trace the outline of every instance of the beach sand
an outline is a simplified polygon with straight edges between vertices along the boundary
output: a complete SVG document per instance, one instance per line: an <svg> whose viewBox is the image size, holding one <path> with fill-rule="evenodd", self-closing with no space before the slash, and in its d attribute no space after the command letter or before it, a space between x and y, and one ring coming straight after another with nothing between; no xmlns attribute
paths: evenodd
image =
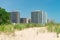
<svg viewBox="0 0 60 40"><path fill-rule="evenodd" d="M6 35L2 33L2 34L0 34L0 40L59 40L60 38L60 37L58 39L56 33L50 32L47 31L46 27L34 27L34 28L26 28L27 29L21 30L20 32L19 30L16 30L14 34L15 36L12 36L12 35ZM59 36L60 36L60 35Z"/></svg>

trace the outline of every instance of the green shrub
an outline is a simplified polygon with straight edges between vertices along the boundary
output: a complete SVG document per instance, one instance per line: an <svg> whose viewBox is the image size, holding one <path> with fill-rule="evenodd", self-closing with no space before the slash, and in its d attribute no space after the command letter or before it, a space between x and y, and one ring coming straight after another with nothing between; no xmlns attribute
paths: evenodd
<svg viewBox="0 0 60 40"><path fill-rule="evenodd" d="M5 25L0 25L0 33L2 33L2 32L7 34L14 33L15 29L14 31L14 26L11 24L7 24L9 25L3 24Z"/></svg>
<svg viewBox="0 0 60 40"><path fill-rule="evenodd" d="M53 31L55 31L57 35L57 39L59 37L60 29L60 25L56 24L58 25L55 25L55 30Z"/></svg>
<svg viewBox="0 0 60 40"><path fill-rule="evenodd" d="M41 27L41 24L35 24L31 23L29 24L18 24L12 25L14 24L8 24L0 25L0 32L11 33L15 31L17 28L17 30L21 30L26 28L35 27Z"/></svg>
<svg viewBox="0 0 60 40"><path fill-rule="evenodd" d="M55 26L55 30L53 31L60 33L60 25L56 24Z"/></svg>
<svg viewBox="0 0 60 40"><path fill-rule="evenodd" d="M17 24L13 27L18 30L22 30L22 29L26 28L26 24Z"/></svg>
<svg viewBox="0 0 60 40"><path fill-rule="evenodd" d="M4 25L0 25L0 32L3 32L4 30Z"/></svg>
<svg viewBox="0 0 60 40"><path fill-rule="evenodd" d="M26 28L27 26L27 28L32 27L34 27L34 24L27 24Z"/></svg>
<svg viewBox="0 0 60 40"><path fill-rule="evenodd" d="M29 23L31 24L27 24L27 28L32 27L42 27L42 24L41 24Z"/></svg>
<svg viewBox="0 0 60 40"><path fill-rule="evenodd" d="M9 24L10 25L4 25L4 32L10 32L8 33L13 32L14 32L14 26Z"/></svg>
<svg viewBox="0 0 60 40"><path fill-rule="evenodd" d="M52 32L52 27L54 26L50 25L47 27L48 32L49 31Z"/></svg>
<svg viewBox="0 0 60 40"><path fill-rule="evenodd" d="M47 28L49 32L56 32L57 36L58 37L59 37L60 29L60 24L56 23L54 24L49 24Z"/></svg>

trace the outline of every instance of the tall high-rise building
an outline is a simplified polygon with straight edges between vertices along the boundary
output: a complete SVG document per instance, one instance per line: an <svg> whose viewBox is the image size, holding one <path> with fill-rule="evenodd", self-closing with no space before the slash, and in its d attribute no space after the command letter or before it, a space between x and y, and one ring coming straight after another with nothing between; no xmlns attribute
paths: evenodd
<svg viewBox="0 0 60 40"><path fill-rule="evenodd" d="M37 23L40 24L38 23L43 24L47 23L47 16L46 12L42 11L43 10L39 11L41 10L35 10L37 11L32 11L31 14L31 22L33 23Z"/></svg>
<svg viewBox="0 0 60 40"><path fill-rule="evenodd" d="M12 23L20 23L20 13L16 11L12 12L8 12L10 13L10 19Z"/></svg>

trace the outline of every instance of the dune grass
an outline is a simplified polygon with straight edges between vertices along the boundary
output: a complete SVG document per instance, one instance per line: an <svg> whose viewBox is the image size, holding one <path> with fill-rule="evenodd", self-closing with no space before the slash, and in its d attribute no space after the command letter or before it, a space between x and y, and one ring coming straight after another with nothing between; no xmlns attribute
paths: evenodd
<svg viewBox="0 0 60 40"><path fill-rule="evenodd" d="M32 23L28 24L14 24L16 25L12 24L8 24L0 25L0 33L3 33L1 32L9 34L10 33L14 33L16 29L17 30L22 30L26 28L37 27L43 27L43 25L41 24L35 24ZM60 24L48 24L47 26L47 30L50 32L56 32L57 34L57 36L60 32ZM46 27L46 26L45 25L45 27Z"/></svg>
<svg viewBox="0 0 60 40"><path fill-rule="evenodd" d="M15 26L14 24L14 29L21 30L27 27L25 26L28 24L16 24Z"/></svg>
<svg viewBox="0 0 60 40"><path fill-rule="evenodd" d="M39 24L35 24L31 23L29 24L14 24L16 25L12 24L8 24L0 25L0 32L9 33L14 32L16 30L22 30L26 28L35 27L41 27L43 25Z"/></svg>
<svg viewBox="0 0 60 40"><path fill-rule="evenodd" d="M21 30L26 28L35 27L41 27L43 25L39 24L35 24L31 23L29 24L16 24L14 27L14 29Z"/></svg>
<svg viewBox="0 0 60 40"><path fill-rule="evenodd" d="M9 24L7 25L0 25L0 33L4 33L9 34L14 32L15 31L14 26L15 25Z"/></svg>
<svg viewBox="0 0 60 40"><path fill-rule="evenodd" d="M55 32L57 35L57 39L59 37L60 29L60 24L56 23L54 24L48 24L47 29L49 32Z"/></svg>

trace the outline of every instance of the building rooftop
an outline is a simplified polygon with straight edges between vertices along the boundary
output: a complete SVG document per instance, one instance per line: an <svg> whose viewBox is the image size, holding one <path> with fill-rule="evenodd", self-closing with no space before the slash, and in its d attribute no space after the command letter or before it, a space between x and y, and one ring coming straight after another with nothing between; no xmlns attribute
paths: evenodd
<svg viewBox="0 0 60 40"><path fill-rule="evenodd" d="M35 11L31 11L34 12L39 12L43 10L33 10Z"/></svg>

